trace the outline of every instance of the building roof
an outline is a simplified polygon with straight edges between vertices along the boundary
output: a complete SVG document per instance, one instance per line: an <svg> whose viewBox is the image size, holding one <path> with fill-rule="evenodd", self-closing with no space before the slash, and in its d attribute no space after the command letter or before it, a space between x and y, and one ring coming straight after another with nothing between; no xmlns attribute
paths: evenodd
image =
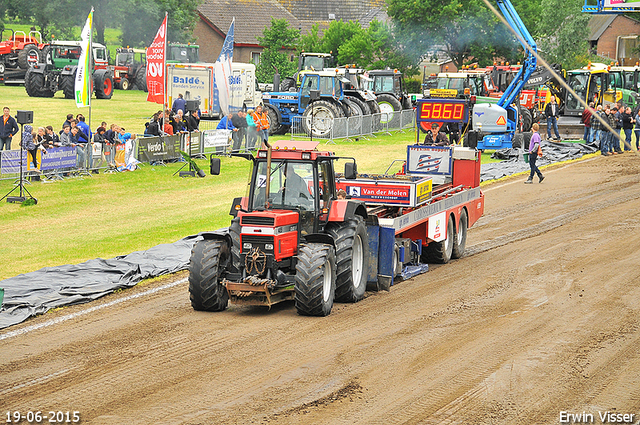
<svg viewBox="0 0 640 425"><path fill-rule="evenodd" d="M234 44L247 44L258 45L257 37L263 37L263 29L271 26L271 19L287 19L291 28L300 28L301 24L298 19L289 12L276 0L206 0L197 8L201 18L224 38L235 16L234 39Z"/></svg>
<svg viewBox="0 0 640 425"><path fill-rule="evenodd" d="M280 0L280 2L286 9L300 20L317 21L344 20L345 22L350 20L357 21L375 8L386 10L386 5L385 0Z"/></svg>
<svg viewBox="0 0 640 425"><path fill-rule="evenodd" d="M609 27L617 16L618 15L595 15L589 20L588 27L590 32L589 37L589 41L597 41L608 27Z"/></svg>

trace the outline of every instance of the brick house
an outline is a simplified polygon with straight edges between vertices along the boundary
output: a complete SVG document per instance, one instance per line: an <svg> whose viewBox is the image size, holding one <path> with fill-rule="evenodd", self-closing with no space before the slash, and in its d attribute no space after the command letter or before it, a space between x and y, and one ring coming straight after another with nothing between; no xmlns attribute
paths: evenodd
<svg viewBox="0 0 640 425"><path fill-rule="evenodd" d="M235 16L234 51L234 62L258 62L262 48L259 44L257 38L262 36L263 30L271 25L271 18L288 20L290 28L297 28L305 35L315 23L319 23L321 29L327 27L331 20L358 21L365 29L373 19L387 21L385 0L234 0L204 0L198 10L199 19L193 33L196 43L200 45L200 59L206 62L215 62L219 54L231 21Z"/></svg>
<svg viewBox="0 0 640 425"><path fill-rule="evenodd" d="M620 15L594 15L590 20L588 26L590 31L589 40L591 52L600 56L614 60L626 65L633 65L640 59L638 53L632 51L640 45L638 38L640 31L640 22L626 16Z"/></svg>

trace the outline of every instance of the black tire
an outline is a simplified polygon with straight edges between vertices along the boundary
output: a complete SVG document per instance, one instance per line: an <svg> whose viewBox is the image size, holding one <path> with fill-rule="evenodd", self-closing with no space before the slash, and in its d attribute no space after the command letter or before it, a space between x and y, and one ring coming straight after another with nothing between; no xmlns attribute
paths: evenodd
<svg viewBox="0 0 640 425"><path fill-rule="evenodd" d="M518 132L516 133L515 133L513 138L512 141L512 148L517 149L521 148L524 144L523 139L523 133L519 132Z"/></svg>
<svg viewBox="0 0 640 425"><path fill-rule="evenodd" d="M300 246L297 256L295 282L295 304L298 314L308 316L326 316L330 313L333 306L336 284L336 270L335 255L333 246L325 244L308 244Z"/></svg>
<svg viewBox="0 0 640 425"><path fill-rule="evenodd" d="M47 45L42 49L40 57L40 62L46 64L53 65L53 61L51 51L51 45Z"/></svg>
<svg viewBox="0 0 640 425"><path fill-rule="evenodd" d="M229 266L232 271L239 272L241 268L241 258L240 235L241 231L240 218L236 217L237 218L232 219L231 224L229 228L229 232L232 240L231 255L232 262Z"/></svg>
<svg viewBox="0 0 640 425"><path fill-rule="evenodd" d="M44 62L41 57L41 52L35 44L28 44L18 53L17 62L19 68L23 69L27 69L37 63Z"/></svg>
<svg viewBox="0 0 640 425"><path fill-rule="evenodd" d="M289 91L296 91L296 81L295 79L290 77L286 77L281 83L280 85L280 89L278 90L273 90L276 91L286 92ZM293 88L295 90L290 90Z"/></svg>
<svg viewBox="0 0 640 425"><path fill-rule="evenodd" d="M407 96L403 96L401 104L404 111L405 110L413 109L410 98Z"/></svg>
<svg viewBox="0 0 640 425"><path fill-rule="evenodd" d="M61 75L59 78L60 83L60 87L62 90L66 99L75 99L75 80L74 75Z"/></svg>
<svg viewBox="0 0 640 425"><path fill-rule="evenodd" d="M367 101L367 105L368 105L372 115L373 115L372 122L373 130L375 131L380 129L381 127L381 122L380 124L381 119L380 108L376 100L370 100L372 101Z"/></svg>
<svg viewBox="0 0 640 425"><path fill-rule="evenodd" d="M520 106L519 111L519 112L521 116L522 130L524 132L529 132L533 123L533 119L531 113L527 108L521 107Z"/></svg>
<svg viewBox="0 0 640 425"><path fill-rule="evenodd" d="M120 89L125 90L130 90L131 88L131 84L127 78L122 77L120 83L119 82Z"/></svg>
<svg viewBox="0 0 640 425"><path fill-rule="evenodd" d="M223 311L227 307L229 298L227 290L219 281L221 272L224 270L230 258L230 250L227 243L219 240L205 240L196 242L191 253L189 272L189 289L191 304L194 309L200 311Z"/></svg>
<svg viewBox="0 0 640 425"><path fill-rule="evenodd" d="M439 242L430 242L423 251L422 257L422 261L428 263L448 263L452 257L455 234L455 224L452 216L450 215L447 222L447 235L445 239Z"/></svg>
<svg viewBox="0 0 640 425"><path fill-rule="evenodd" d="M403 109L401 103L392 95L383 93L377 96L377 102L381 111L381 124L386 125L390 128L398 127L400 122L400 114L395 112L399 112Z"/></svg>
<svg viewBox="0 0 640 425"><path fill-rule="evenodd" d="M464 251L466 246L467 233L468 227L468 216L466 210L467 209L463 209L460 214L459 222L457 230L455 234L452 252L452 258L456 259L460 258L464 255Z"/></svg>
<svg viewBox="0 0 640 425"><path fill-rule="evenodd" d="M335 297L337 302L356 302L362 299L366 290L367 272L367 263L369 255L367 234L364 222L361 217L357 216L342 223L330 223L327 227L327 232L333 237L336 248L336 267L337 273Z"/></svg>
<svg viewBox="0 0 640 425"><path fill-rule="evenodd" d="M95 71L93 75L96 98L101 99L111 99L113 92L113 77L110 71L102 69Z"/></svg>
<svg viewBox="0 0 640 425"><path fill-rule="evenodd" d="M349 110L349 121L348 132L347 136L355 135L359 135L362 129L363 120L363 116L367 115L368 107L362 102L356 98L348 97L344 100Z"/></svg>
<svg viewBox="0 0 640 425"><path fill-rule="evenodd" d="M6 66L4 62L0 62L0 74L4 74L4 73L6 70Z"/></svg>
<svg viewBox="0 0 640 425"><path fill-rule="evenodd" d="M147 92L148 92L146 74L146 66L142 66L138 72L138 73L135 78L134 85L137 90L141 90Z"/></svg>
<svg viewBox="0 0 640 425"><path fill-rule="evenodd" d="M276 111L273 107L264 105L267 112L267 116L269 123L269 135L278 135L281 130L283 126L281 124L278 119L278 115Z"/></svg>
<svg viewBox="0 0 640 425"><path fill-rule="evenodd" d="M44 83L44 75L40 73L33 72L33 69L28 69L25 75L25 89L27 93L30 97L40 97L40 91L42 90Z"/></svg>
<svg viewBox="0 0 640 425"><path fill-rule="evenodd" d="M303 131L308 135L311 136L313 130L313 137L329 137L333 126L335 118L341 117L344 113L332 103L325 100L318 100L309 104L302 115L302 120L301 122Z"/></svg>
<svg viewBox="0 0 640 425"><path fill-rule="evenodd" d="M371 114L370 108L368 104L360 99L356 97L352 96L347 96L346 98L350 101L355 104L358 109L362 112L362 115L367 115Z"/></svg>

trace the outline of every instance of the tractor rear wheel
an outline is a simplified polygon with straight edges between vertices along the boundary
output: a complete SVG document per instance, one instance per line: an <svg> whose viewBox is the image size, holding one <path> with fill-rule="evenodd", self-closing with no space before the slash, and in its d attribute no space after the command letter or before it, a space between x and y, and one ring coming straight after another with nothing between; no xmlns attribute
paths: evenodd
<svg viewBox="0 0 640 425"><path fill-rule="evenodd" d="M111 72L107 70L101 69L95 71L93 76L96 94L96 98L101 99L111 99L113 92L113 77Z"/></svg>
<svg viewBox="0 0 640 425"><path fill-rule="evenodd" d="M364 297L368 272L367 263L369 256L367 232L363 219L357 216L342 223L331 222L327 227L327 232L333 237L336 248L336 262L337 272L335 298L339 302L357 302Z"/></svg>
<svg viewBox="0 0 640 425"><path fill-rule="evenodd" d="M75 99L75 79L73 75L61 75L60 78L60 86L63 92L66 99Z"/></svg>
<svg viewBox="0 0 640 425"><path fill-rule="evenodd" d="M380 129L381 127L380 123L381 121L381 112L380 107L377 101L373 100L369 101L367 101L367 103L371 112L372 116L372 122L373 130L375 131Z"/></svg>
<svg viewBox="0 0 640 425"><path fill-rule="evenodd" d="M32 97L41 97L40 91L42 90L44 83L44 75L40 73L33 72L33 69L28 69L25 75L25 89L28 95Z"/></svg>
<svg viewBox="0 0 640 425"><path fill-rule="evenodd" d="M281 130L283 126L279 123L278 116L276 110L269 106L265 106L270 127L269 128L269 135L278 135Z"/></svg>
<svg viewBox="0 0 640 425"><path fill-rule="evenodd" d="M400 112L403 109L401 103L392 95L383 93L377 96L377 101L381 111L381 123L386 125L388 129L389 128L395 128L399 126L400 122Z"/></svg>
<svg viewBox="0 0 640 425"><path fill-rule="evenodd" d="M453 218L450 214L447 221L447 231L446 238L439 242L430 242L423 251L421 260L426 263L430 262L441 263L448 263L452 257L454 243L455 227Z"/></svg>
<svg viewBox="0 0 640 425"><path fill-rule="evenodd" d="M148 90L147 86L146 71L146 66L142 66L139 70L136 76L134 81L134 85L135 89L140 90L147 92Z"/></svg>
<svg viewBox="0 0 640 425"><path fill-rule="evenodd" d="M330 313L333 306L336 282L336 269L334 248L330 245L312 243L300 246L297 257L295 281L295 304L298 314L308 316L326 316Z"/></svg>
<svg viewBox="0 0 640 425"><path fill-rule="evenodd" d="M37 63L42 62L40 58L41 56L41 52L35 44L27 44L18 54L17 62L20 69L27 69L33 65Z"/></svg>
<svg viewBox="0 0 640 425"><path fill-rule="evenodd" d="M226 242L218 240L203 240L195 243L191 253L189 272L189 290L192 307L196 310L201 311L223 311L227 307L229 298L227 290L220 282L220 275L227 265L230 258L230 249Z"/></svg>
<svg viewBox="0 0 640 425"><path fill-rule="evenodd" d="M468 217L467 213L465 209L463 209L460 214L459 222L457 230L455 234L452 252L452 258L457 259L463 256L466 244L468 223Z"/></svg>
<svg viewBox="0 0 640 425"><path fill-rule="evenodd" d="M334 124L334 120L342 115L342 111L338 111L338 108L331 102L324 100L317 100L306 107L306 108L302 116L302 130L308 135L315 137L329 137Z"/></svg>

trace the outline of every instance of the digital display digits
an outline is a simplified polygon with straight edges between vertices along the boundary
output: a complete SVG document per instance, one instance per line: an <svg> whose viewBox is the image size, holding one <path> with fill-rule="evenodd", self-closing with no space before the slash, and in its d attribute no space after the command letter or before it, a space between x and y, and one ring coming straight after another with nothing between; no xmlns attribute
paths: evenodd
<svg viewBox="0 0 640 425"><path fill-rule="evenodd" d="M419 120L422 121L453 121L458 122L462 121L466 122L468 119L466 102L455 102L443 100L426 100L428 101L421 102Z"/></svg>

